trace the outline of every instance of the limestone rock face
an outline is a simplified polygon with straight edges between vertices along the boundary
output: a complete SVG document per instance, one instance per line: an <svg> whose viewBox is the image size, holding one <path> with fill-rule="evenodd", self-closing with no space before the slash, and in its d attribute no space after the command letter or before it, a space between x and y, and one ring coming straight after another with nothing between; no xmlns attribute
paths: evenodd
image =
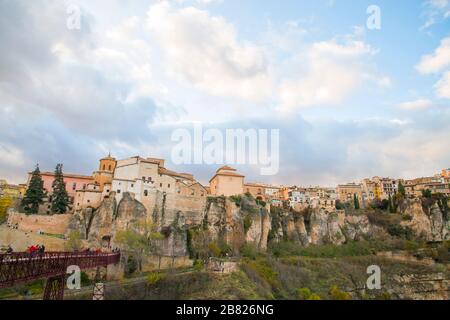
<svg viewBox="0 0 450 320"><path fill-rule="evenodd" d="M115 228L118 230L123 230L127 229L128 225L134 222L138 221L142 219L147 219L147 211L143 204L138 201L134 199L130 193L125 192L122 198L117 207L117 211L115 217Z"/></svg>
<svg viewBox="0 0 450 320"><path fill-rule="evenodd" d="M316 208L302 213L296 212L290 212L286 210L277 210L276 215L274 212L273 219L280 220L280 228L274 222L272 225L276 232L272 229L273 240L278 242L284 239L298 243L305 246L312 244L313 245L331 244L340 245L351 240L360 240L368 236L373 230L366 215L345 215L345 212L338 210L334 212L329 212L322 208Z"/></svg>
<svg viewBox="0 0 450 320"><path fill-rule="evenodd" d="M345 222L343 228L343 230L348 240L354 240L356 241L361 240L370 233L372 227L369 222L367 215L349 215L345 217Z"/></svg>
<svg viewBox="0 0 450 320"><path fill-rule="evenodd" d="M443 241L448 239L449 237L449 228L448 223L446 220L437 203L434 203L430 209L430 216L431 232L431 236L434 241Z"/></svg>
<svg viewBox="0 0 450 320"><path fill-rule="evenodd" d="M431 227L431 223L428 217L423 210L422 205L420 199L408 199L406 204L406 208L403 214L412 218L410 221L402 221L401 224L402 226L411 228L417 237L427 241L432 241Z"/></svg>
<svg viewBox="0 0 450 320"><path fill-rule="evenodd" d="M310 243L315 245L319 245L327 243L329 237L328 222L328 216L323 209L318 208L312 211L310 218Z"/></svg>
<svg viewBox="0 0 450 320"><path fill-rule="evenodd" d="M96 246L100 246L102 238L105 237L111 238L116 209L117 205L114 195L109 198L106 198L97 209L93 211L88 234L88 240L91 245Z"/></svg>
<svg viewBox="0 0 450 320"><path fill-rule="evenodd" d="M450 239L450 220L446 216L437 203L433 202L429 207L423 207L421 199L408 199L406 202L404 211L402 213L406 216L411 217L410 221L402 221L402 226L411 228L415 235L417 237L427 241L441 241Z"/></svg>
<svg viewBox="0 0 450 320"><path fill-rule="evenodd" d="M332 243L338 245L345 243L345 237L343 233L339 224L339 218L337 213L330 213L328 216L328 239L329 243Z"/></svg>
<svg viewBox="0 0 450 320"><path fill-rule="evenodd" d="M310 243L310 239L307 232L304 217L303 215L298 215L294 218L295 224L295 229L298 236L298 240L301 244L305 246L309 244Z"/></svg>
<svg viewBox="0 0 450 320"><path fill-rule="evenodd" d="M248 215L249 223L250 221L250 226L246 234L246 242L255 244L256 247L260 249L265 250L267 247L268 234L269 234L271 226L271 218L269 213L266 208L261 208L257 214L252 214Z"/></svg>

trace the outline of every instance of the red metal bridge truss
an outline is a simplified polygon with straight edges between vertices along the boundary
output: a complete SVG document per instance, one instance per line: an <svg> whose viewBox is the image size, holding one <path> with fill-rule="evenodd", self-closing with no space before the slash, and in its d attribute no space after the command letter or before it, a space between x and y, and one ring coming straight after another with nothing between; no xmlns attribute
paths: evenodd
<svg viewBox="0 0 450 320"><path fill-rule="evenodd" d="M36 253L33 255L26 253L0 254L0 288L10 287L18 284L45 278L47 279L44 295L44 300L62 300L64 293L65 279L68 266L77 266L81 269L89 269L99 267L107 267L108 265L120 262L120 253L105 253L83 252L49 252L47 253Z"/></svg>

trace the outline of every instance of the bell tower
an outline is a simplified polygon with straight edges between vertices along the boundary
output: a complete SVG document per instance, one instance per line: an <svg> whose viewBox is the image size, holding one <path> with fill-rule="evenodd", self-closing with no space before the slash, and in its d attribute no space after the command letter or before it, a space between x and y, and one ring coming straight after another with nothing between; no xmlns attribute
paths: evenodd
<svg viewBox="0 0 450 320"><path fill-rule="evenodd" d="M112 155L108 154L108 156L104 158L100 159L99 167L99 171L103 171L112 173L113 172L114 172L116 164L116 159L110 156Z"/></svg>

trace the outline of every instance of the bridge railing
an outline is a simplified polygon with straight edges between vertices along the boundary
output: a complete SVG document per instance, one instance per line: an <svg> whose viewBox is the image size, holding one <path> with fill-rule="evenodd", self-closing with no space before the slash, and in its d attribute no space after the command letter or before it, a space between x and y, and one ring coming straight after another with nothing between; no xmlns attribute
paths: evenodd
<svg viewBox="0 0 450 320"><path fill-rule="evenodd" d="M28 253L22 253L0 254L0 288L5 287L9 287L18 283L61 275L65 274L68 266L75 265L82 269L87 269L101 266L105 266L119 262L120 258L120 253L75 252L52 252L40 253L36 252L32 254Z"/></svg>

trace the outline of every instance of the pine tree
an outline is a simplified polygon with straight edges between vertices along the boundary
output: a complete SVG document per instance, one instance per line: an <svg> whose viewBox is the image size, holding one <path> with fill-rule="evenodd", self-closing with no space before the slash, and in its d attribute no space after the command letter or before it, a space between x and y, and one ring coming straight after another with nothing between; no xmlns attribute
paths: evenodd
<svg viewBox="0 0 450 320"><path fill-rule="evenodd" d="M388 209L390 213L394 213L394 209L393 202L391 195L389 193L388 204Z"/></svg>
<svg viewBox="0 0 450 320"><path fill-rule="evenodd" d="M357 210L361 209L360 208L360 206L358 198L356 194L354 194L354 208Z"/></svg>
<svg viewBox="0 0 450 320"><path fill-rule="evenodd" d="M28 188L22 201L22 205L26 214L29 215L33 214L37 214L39 210L39 206L43 201L44 194L43 181L40 172L38 164L35 169L32 173Z"/></svg>
<svg viewBox="0 0 450 320"><path fill-rule="evenodd" d="M56 166L54 180L52 186L53 190L52 199L52 203L51 208L53 213L62 214L66 213L68 208L69 202L69 198L65 186L62 170L63 166L61 163Z"/></svg>
<svg viewBox="0 0 450 320"><path fill-rule="evenodd" d="M406 193L405 188L401 182L399 182L398 189L398 193L402 195L404 198L406 195Z"/></svg>

